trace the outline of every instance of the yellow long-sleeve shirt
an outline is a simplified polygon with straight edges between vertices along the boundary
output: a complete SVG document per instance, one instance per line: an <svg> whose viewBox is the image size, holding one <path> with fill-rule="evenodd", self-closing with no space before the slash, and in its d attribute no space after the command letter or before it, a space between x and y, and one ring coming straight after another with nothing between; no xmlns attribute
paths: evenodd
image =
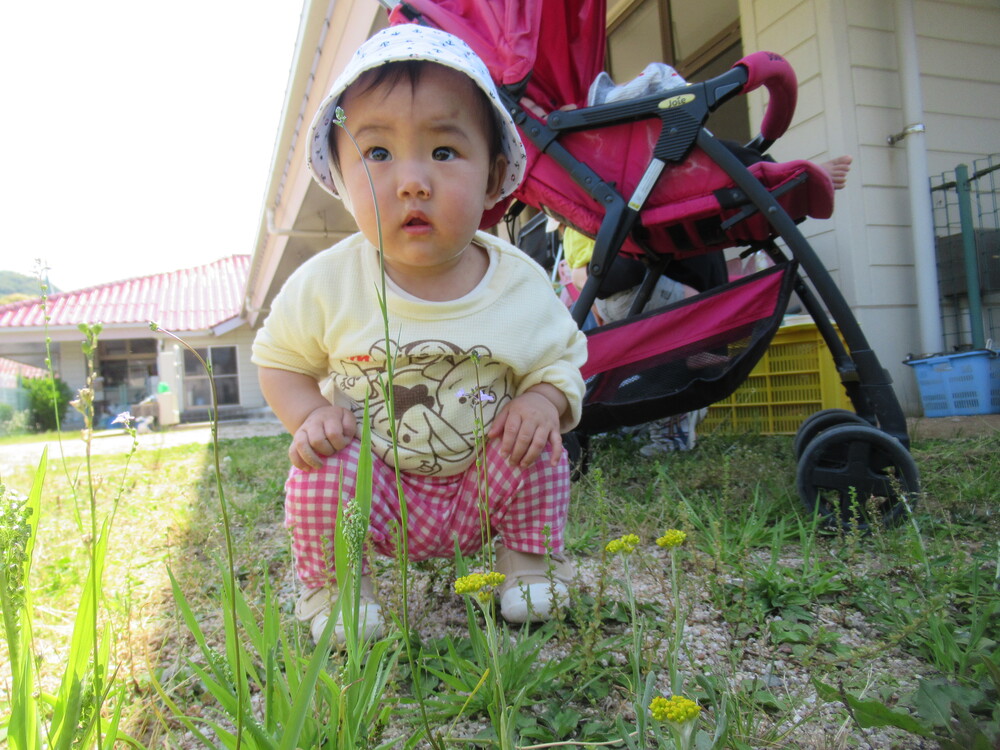
<svg viewBox="0 0 1000 750"><path fill-rule="evenodd" d="M392 352L395 356L394 399L398 427L400 469L414 474L447 476L464 471L474 459L477 420L482 418L484 433L500 410L512 399L538 383L552 384L566 396L570 406L561 426L566 432L579 421L584 388L579 370L586 358L586 340L556 296L544 271L516 248L481 231L474 241L488 250L491 267L476 289L456 301L432 302L413 298L389 286L386 296ZM369 401L374 452L392 464L392 455L384 381L387 361L383 323L376 292L381 286L377 252L359 233L310 259L292 274L272 304L271 312L255 339L252 361L259 366L286 370L314 376L328 399L351 409L360 420L366 396Z"/></svg>

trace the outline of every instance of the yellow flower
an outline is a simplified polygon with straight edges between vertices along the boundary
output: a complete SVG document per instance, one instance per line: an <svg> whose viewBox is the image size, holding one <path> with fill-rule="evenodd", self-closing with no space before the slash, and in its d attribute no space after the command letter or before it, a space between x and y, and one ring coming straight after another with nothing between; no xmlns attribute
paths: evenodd
<svg viewBox="0 0 1000 750"><path fill-rule="evenodd" d="M455 582L454 586L456 594L462 595L476 593L481 590L484 582L484 575L481 573L474 573L469 575L458 578Z"/></svg>
<svg viewBox="0 0 1000 750"><path fill-rule="evenodd" d="M488 601L492 594L493 590L504 582L506 575L492 571L485 573L473 573L459 578L455 581L454 588L457 595L474 595L482 601Z"/></svg>
<svg viewBox="0 0 1000 750"><path fill-rule="evenodd" d="M682 696L675 695L668 699L661 696L654 697L649 706L653 718L659 721L668 721L678 724L682 724L697 717L702 709L696 702Z"/></svg>
<svg viewBox="0 0 1000 750"><path fill-rule="evenodd" d="M670 548L676 547L684 543L687 536L685 532L675 529L669 529L661 537L656 540L657 545L661 547Z"/></svg>
<svg viewBox="0 0 1000 750"><path fill-rule="evenodd" d="M485 574L484 579L485 585L491 587L496 587L500 585L504 582L506 577L505 574L491 571L491 572Z"/></svg>
<svg viewBox="0 0 1000 750"><path fill-rule="evenodd" d="M634 534L626 534L619 538L611 541L606 545L605 550L612 554L622 553L627 554L633 552L638 545L640 541L639 537Z"/></svg>

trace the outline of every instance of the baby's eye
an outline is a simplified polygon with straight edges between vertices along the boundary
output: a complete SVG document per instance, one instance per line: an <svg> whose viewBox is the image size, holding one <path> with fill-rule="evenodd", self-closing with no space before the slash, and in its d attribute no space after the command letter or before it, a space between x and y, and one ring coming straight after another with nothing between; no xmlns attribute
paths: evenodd
<svg viewBox="0 0 1000 750"><path fill-rule="evenodd" d="M433 159L439 161L447 161L455 157L456 153L454 149L450 147L436 147L432 153Z"/></svg>
<svg viewBox="0 0 1000 750"><path fill-rule="evenodd" d="M390 157L388 150L383 147L372 147L366 151L366 156L369 160L376 161L387 161Z"/></svg>

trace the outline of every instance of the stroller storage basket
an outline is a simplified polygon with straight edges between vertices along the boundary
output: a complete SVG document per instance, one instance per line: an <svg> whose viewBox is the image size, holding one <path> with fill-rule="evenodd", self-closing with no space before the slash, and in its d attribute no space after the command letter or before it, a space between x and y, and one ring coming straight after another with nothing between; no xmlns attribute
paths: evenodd
<svg viewBox="0 0 1000 750"><path fill-rule="evenodd" d="M760 359L781 322L795 279L795 262L787 262L682 302L588 331L588 360L582 371L588 384L582 421L578 429L586 434L648 422L651 414L671 414L705 406L731 395Z"/></svg>

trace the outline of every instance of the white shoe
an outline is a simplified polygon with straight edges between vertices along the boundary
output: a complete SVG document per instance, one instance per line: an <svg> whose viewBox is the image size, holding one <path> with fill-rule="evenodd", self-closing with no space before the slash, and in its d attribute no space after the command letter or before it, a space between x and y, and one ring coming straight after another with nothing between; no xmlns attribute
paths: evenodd
<svg viewBox="0 0 1000 750"><path fill-rule="evenodd" d="M498 541L495 545L496 570L506 576L504 582L498 589L501 616L510 623L542 622L551 619L555 606L565 606L569 599L568 584L574 576L573 565L555 555L549 561L537 555L528 554L508 549Z"/></svg>
<svg viewBox="0 0 1000 750"><path fill-rule="evenodd" d="M339 593L336 586L330 586L306 590L297 601L295 607L295 616L299 621L309 625L313 643L318 644L326 627ZM359 630L362 638L378 638L384 633L384 621L381 614L381 607L375 600L372 583L369 576L361 576L361 593L359 605ZM338 619L334 627L331 639L334 645L344 645L346 638L342 613L338 613Z"/></svg>

